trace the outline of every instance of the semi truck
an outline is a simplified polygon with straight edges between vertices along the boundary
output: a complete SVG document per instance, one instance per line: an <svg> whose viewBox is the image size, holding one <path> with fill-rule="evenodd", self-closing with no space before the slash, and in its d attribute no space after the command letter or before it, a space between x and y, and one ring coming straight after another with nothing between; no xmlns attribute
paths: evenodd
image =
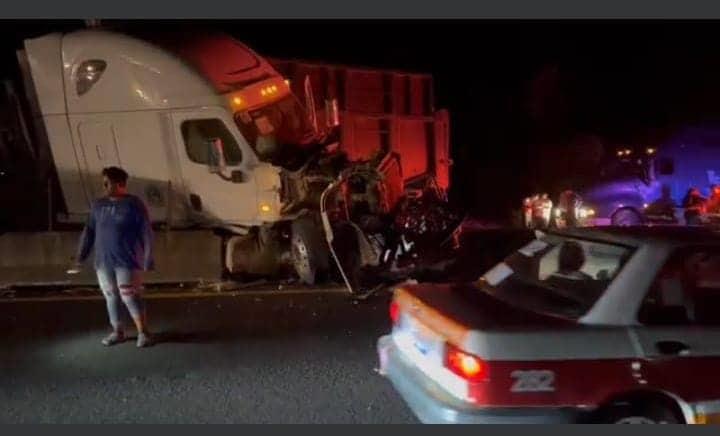
<svg viewBox="0 0 720 436"><path fill-rule="evenodd" d="M129 192L143 199L155 226L175 232L175 238L193 234L193 230L211 230L217 239L217 252L172 252L166 259L219 257L222 277L277 276L289 271L310 285L339 271L350 289L357 290L355 278L363 268L387 266L408 243L401 234L409 229L399 218L409 204L428 202L437 210L444 210L450 175L448 112L435 109L431 75L262 57L246 45L224 34L192 34L152 37L98 29L85 29L63 34L55 33L26 40L17 54L23 91L6 85L5 112L13 115L13 137L3 142L3 177L5 234L79 229L85 221L93 200L101 195L101 172L104 167L121 166L130 173Z"/></svg>

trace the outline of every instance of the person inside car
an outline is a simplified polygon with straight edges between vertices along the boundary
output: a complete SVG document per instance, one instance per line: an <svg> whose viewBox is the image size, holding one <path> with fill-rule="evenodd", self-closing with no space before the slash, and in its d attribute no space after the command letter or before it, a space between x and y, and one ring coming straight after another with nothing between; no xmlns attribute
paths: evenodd
<svg viewBox="0 0 720 436"><path fill-rule="evenodd" d="M558 277L571 280L592 280L592 277L580 270L586 262L584 250L579 243L572 241L565 241L561 247L558 257L558 270L551 275Z"/></svg>
<svg viewBox="0 0 720 436"><path fill-rule="evenodd" d="M602 291L601 280L596 280L590 275L581 270L587 260L582 245L574 241L565 241L560 248L558 256L558 268L545 281L552 291L554 295L559 296L567 300L580 307L584 308L596 300L598 294Z"/></svg>

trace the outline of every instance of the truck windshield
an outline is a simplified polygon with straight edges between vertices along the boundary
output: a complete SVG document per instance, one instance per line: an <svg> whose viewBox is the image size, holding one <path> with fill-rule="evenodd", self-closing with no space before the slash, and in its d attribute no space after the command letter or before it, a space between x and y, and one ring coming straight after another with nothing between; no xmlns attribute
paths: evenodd
<svg viewBox="0 0 720 436"><path fill-rule="evenodd" d="M535 240L511 255L484 275L478 283L480 290L508 303L529 310L575 320L580 318L589 311L605 291L632 253L631 248L610 244L576 239L552 238L555 240Z"/></svg>
<svg viewBox="0 0 720 436"><path fill-rule="evenodd" d="M643 167L635 161L629 162L624 161L612 160L601 166L599 174L599 177L604 180L608 180L623 179L643 177Z"/></svg>
<svg viewBox="0 0 720 436"><path fill-rule="evenodd" d="M261 160L276 165L294 169L302 165L307 158L309 151L308 142L312 140L314 131L303 108L292 94L284 98L264 107L235 114L235 120L244 137L253 148Z"/></svg>

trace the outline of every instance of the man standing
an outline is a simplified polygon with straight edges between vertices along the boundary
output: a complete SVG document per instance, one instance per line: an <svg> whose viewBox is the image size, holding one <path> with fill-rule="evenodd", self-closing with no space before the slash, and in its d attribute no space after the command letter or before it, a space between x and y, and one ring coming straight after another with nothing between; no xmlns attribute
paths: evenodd
<svg viewBox="0 0 720 436"><path fill-rule="evenodd" d="M105 196L95 201L80 240L77 258L77 267L85 261L94 247L95 251L94 265L100 287L106 300L108 315L113 331L101 341L104 346L111 346L126 340L121 318L121 301L125 304L138 331L137 347L145 347L151 345L151 338L148 332L144 301L141 297L141 271L153 270L152 243L152 229L147 210L141 199L128 193L126 188L128 175L123 169L116 167L109 167L102 170L104 192Z"/></svg>

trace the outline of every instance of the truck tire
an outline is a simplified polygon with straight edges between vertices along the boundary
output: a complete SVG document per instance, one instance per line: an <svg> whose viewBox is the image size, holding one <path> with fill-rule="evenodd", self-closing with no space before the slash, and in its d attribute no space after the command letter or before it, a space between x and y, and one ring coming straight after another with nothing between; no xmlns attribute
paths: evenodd
<svg viewBox="0 0 720 436"><path fill-rule="evenodd" d="M328 260L329 252L325 241L321 232L321 227L314 220L307 218L301 218L292 222L291 250L292 264L301 282L309 285L313 285L327 272L329 263Z"/></svg>
<svg viewBox="0 0 720 436"><path fill-rule="evenodd" d="M638 212L633 209L629 208L620 209L613 214L611 218L611 223L615 226L634 226L641 225L643 222L642 218Z"/></svg>

